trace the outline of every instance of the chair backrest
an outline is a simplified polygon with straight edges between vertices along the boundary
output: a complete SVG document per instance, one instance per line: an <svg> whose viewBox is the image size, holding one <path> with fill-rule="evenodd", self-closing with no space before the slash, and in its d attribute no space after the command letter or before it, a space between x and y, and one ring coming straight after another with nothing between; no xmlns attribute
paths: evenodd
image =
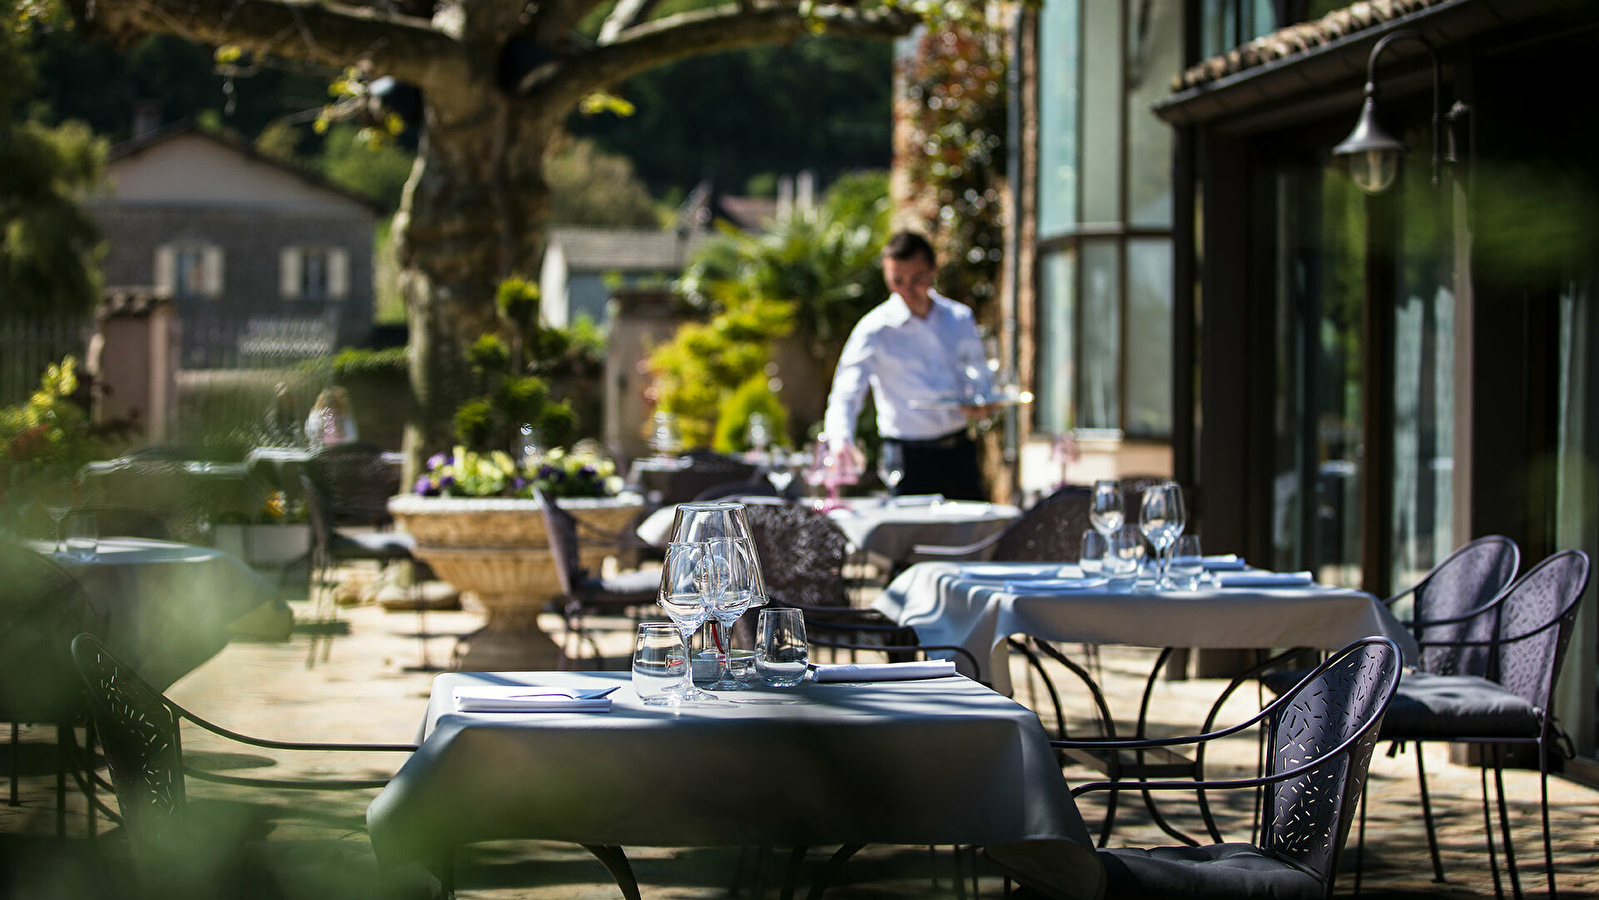
<svg viewBox="0 0 1599 900"><path fill-rule="evenodd" d="M586 574L580 559L580 550L576 519L571 513L561 508L555 499L536 489L533 495L540 505L545 525L550 552L562 593L575 600L579 595L579 586Z"/></svg>
<svg viewBox="0 0 1599 900"><path fill-rule="evenodd" d="M58 522L57 534L58 540L70 534L75 521L85 518L93 519L96 534L101 537L113 536L143 538L155 540L170 540L170 533L163 518L147 510L115 504L84 503L73 507L66 512Z"/></svg>
<svg viewBox="0 0 1599 900"><path fill-rule="evenodd" d="M392 465L383 460L381 447L366 443L346 443L326 447L313 454L305 463L304 472L312 490L311 503L320 505L330 527L344 524L385 525L392 521L387 506L388 499L399 492L399 473Z"/></svg>
<svg viewBox="0 0 1599 900"><path fill-rule="evenodd" d="M27 546L0 541L0 615L0 708L0 721L60 724L81 717L85 711L83 695L66 649L75 633L103 624L97 612L67 571Z"/></svg>
<svg viewBox="0 0 1599 900"><path fill-rule="evenodd" d="M1461 547L1432 569L1413 589L1413 620L1433 620L1457 618L1486 605L1501 593L1515 578L1519 565L1519 549L1510 538L1495 535L1477 539ZM1462 647L1428 646L1423 648L1418 666L1421 671L1443 675L1462 675L1488 676L1491 651L1487 646ZM1467 641L1485 641L1491 639L1497 615L1490 613L1456 623L1414 628L1415 636L1420 643Z"/></svg>
<svg viewBox="0 0 1599 900"><path fill-rule="evenodd" d="M801 504L750 503L746 507L746 514L772 604L808 607L832 607L849 606L843 568L849 539L827 516Z"/></svg>
<svg viewBox="0 0 1599 900"><path fill-rule="evenodd" d="M702 448L689 451L682 456L688 466L671 476L667 490L663 491L662 504L669 505L691 501L705 490L730 482L750 481L756 473L756 467L726 455Z"/></svg>
<svg viewBox="0 0 1599 900"><path fill-rule="evenodd" d="M1081 535L1091 527L1090 512L1092 489L1069 484L1040 500L1009 525L996 543L991 558L997 561L1024 562L1061 562L1076 561L1081 553Z"/></svg>
<svg viewBox="0 0 1599 900"><path fill-rule="evenodd" d="M1547 715L1551 715L1554 690L1579 604L1585 593L1590 574L1590 559L1581 550L1567 550L1552 555L1530 570L1508 589L1500 607L1494 646L1494 680Z"/></svg>
<svg viewBox="0 0 1599 900"><path fill-rule="evenodd" d="M203 481L187 470L181 461L154 456L146 457L124 457L116 461L115 467L85 482L85 499L87 503L137 509L159 518L168 534L179 540L202 542L209 527L211 500L207 495Z"/></svg>
<svg viewBox="0 0 1599 900"><path fill-rule="evenodd" d="M757 477L752 480L725 482L706 489L692 499L697 502L701 502L746 496L778 498L780 494L765 478Z"/></svg>
<svg viewBox="0 0 1599 900"><path fill-rule="evenodd" d="M1376 746L1381 721L1399 681L1402 662L1397 646L1390 639L1373 637L1358 641L1337 652L1279 700L1267 724L1267 776L1289 770L1320 756L1325 757L1309 772L1269 785L1262 811L1262 850L1316 873L1330 889L1353 815L1362 792L1372 750Z"/></svg>
<svg viewBox="0 0 1599 900"><path fill-rule="evenodd" d="M1118 481L1123 497L1124 508L1127 523L1137 525L1143 492L1150 487L1166 483L1172 479L1168 476L1145 474L1123 476Z"/></svg>

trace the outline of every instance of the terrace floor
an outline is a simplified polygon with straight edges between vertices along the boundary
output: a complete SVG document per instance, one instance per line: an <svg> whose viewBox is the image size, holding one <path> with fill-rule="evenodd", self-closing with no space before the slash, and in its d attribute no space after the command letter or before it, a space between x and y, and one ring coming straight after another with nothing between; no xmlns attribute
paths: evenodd
<svg viewBox="0 0 1599 900"><path fill-rule="evenodd" d="M172 699L214 722L256 736L298 740L400 742L412 739L423 714L432 674L411 670L420 661L417 616L363 605L342 611L350 630L333 639L327 659L308 666L312 637L297 632L288 643L235 643L171 688ZM1432 882L1416 791L1414 761L1408 753L1391 758L1380 749L1371 766L1364 891L1369 896L1451 898L1490 896L1494 888L1484 842L1477 770L1449 763L1446 746L1433 745L1426 755L1448 879L1443 885ZM0 896L70 899L118 895L111 885L125 883L126 844L114 829L89 841L83 799L71 797L67 840L54 837L53 729L25 726L19 762L23 772L20 806L0 805L0 874ZM537 842L509 842L475 847L459 856L458 891L463 898L535 900L620 896L601 865L576 846ZM375 791L331 794L240 789L190 780L190 797L226 799L278 839L324 837L364 840L364 810ZM954 896L950 849L869 847L850 862L830 896L861 898ZM1549 783L1560 895L1599 898L1599 792L1556 777ZM726 897L740 857L737 851L628 848L646 898ZM207 763L274 777L387 774L400 763L322 754L279 754L186 737L186 751L205 755ZM1544 891L1538 820L1537 772L1509 771L1505 778L1526 891ZM1223 682L1200 679L1159 682L1154 706L1169 733L1194 730ZM1113 709L1131 714L1154 651L1106 647L1101 660ZM482 623L477 612L429 612L425 619L432 662L447 661L453 639ZM1139 847L1168 843L1136 803L1124 803L1112 843ZM1253 767L1254 738L1232 739L1208 758L1215 773ZM1216 797L1229 839L1247 841L1250 799ZM631 640L629 621L602 622L606 651L621 656ZM1199 828L1193 802L1178 797L1164 807L1187 826ZM1248 716L1258 699L1247 689L1224 712L1223 722ZM1354 835L1338 893L1353 893ZM1001 879L986 872L979 878L982 895L1001 896ZM1092 829L1099 821L1098 801L1088 799L1082 809ZM1068 767L1067 779L1084 781L1091 773ZM1068 715L1086 714L1087 706L1073 702ZM827 855L818 849L810 861L818 866ZM739 896L753 896L747 880Z"/></svg>

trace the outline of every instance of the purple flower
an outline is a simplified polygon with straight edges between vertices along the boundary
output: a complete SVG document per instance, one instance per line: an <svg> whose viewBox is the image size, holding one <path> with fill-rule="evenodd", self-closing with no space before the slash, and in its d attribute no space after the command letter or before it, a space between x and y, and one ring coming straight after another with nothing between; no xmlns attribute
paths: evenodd
<svg viewBox="0 0 1599 900"><path fill-rule="evenodd" d="M438 493L428 476L419 476L413 487L414 493L425 496L434 496Z"/></svg>
<svg viewBox="0 0 1599 900"><path fill-rule="evenodd" d="M428 470L437 469L442 467L449 461L449 457L445 453L441 452L435 454L428 459L427 464Z"/></svg>
<svg viewBox="0 0 1599 900"><path fill-rule="evenodd" d="M592 479L597 475L597 471L592 465L586 464L579 470L579 475L583 477Z"/></svg>
<svg viewBox="0 0 1599 900"><path fill-rule="evenodd" d="M444 475L439 481L437 486L439 490L446 490L455 486L456 480L453 475Z"/></svg>
<svg viewBox="0 0 1599 900"><path fill-rule="evenodd" d="M527 486L528 482L525 478L518 476L513 479L512 484L513 489L519 491Z"/></svg>
<svg viewBox="0 0 1599 900"><path fill-rule="evenodd" d="M537 477L543 479L549 479L557 475L557 470L549 464L542 464L538 470Z"/></svg>

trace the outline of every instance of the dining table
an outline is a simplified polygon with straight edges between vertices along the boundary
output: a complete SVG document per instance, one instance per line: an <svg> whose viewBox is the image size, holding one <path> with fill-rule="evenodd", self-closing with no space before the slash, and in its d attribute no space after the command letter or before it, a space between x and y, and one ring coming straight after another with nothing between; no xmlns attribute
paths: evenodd
<svg viewBox="0 0 1599 900"><path fill-rule="evenodd" d="M1313 583L1227 586L1210 581L1193 590L1157 589L1146 579L1125 590L1113 589L1108 579L1088 577L1074 564L981 562L951 563L933 562L914 565L895 578L871 606L897 623L913 627L922 643L961 646L978 660L979 671L971 674L1007 694L1011 688L1007 638L1018 634L1049 641L1162 648L1175 647L1217 649L1307 648L1333 651L1370 634L1395 639L1408 660L1417 658L1414 637L1375 596L1359 590Z"/></svg>
<svg viewBox="0 0 1599 900"><path fill-rule="evenodd" d="M1088 897L1101 876L1090 839L1036 716L1024 707L963 676L908 681L804 683L790 689L763 687L672 707L644 706L625 672L444 673L435 679L420 733L420 747L368 807L370 842L381 865L438 864L457 847L486 840L531 839L570 842L593 848L632 846L709 847L981 844L1036 839L1064 840L1082 869ZM457 691L485 686L611 691L607 712L461 712L454 699Z"/></svg>
<svg viewBox="0 0 1599 900"><path fill-rule="evenodd" d="M236 636L286 638L293 618L275 586L234 556L214 548L138 538L110 537L100 539L91 554L58 553L51 542L32 542L32 549L48 556L74 579L97 614L103 633L98 635L125 664L161 691L217 654Z"/></svg>
<svg viewBox="0 0 1599 900"><path fill-rule="evenodd" d="M963 546L979 542L999 532L1021 514L1019 508L1009 504L948 500L936 494L899 497L849 497L826 509L826 514L844 532L854 553L881 558L896 568L916 560L916 547L923 545ZM644 542L663 548L668 540L675 507L664 507L650 514L638 527L637 534ZM748 503L779 503L788 501L767 497L731 497L727 499Z"/></svg>

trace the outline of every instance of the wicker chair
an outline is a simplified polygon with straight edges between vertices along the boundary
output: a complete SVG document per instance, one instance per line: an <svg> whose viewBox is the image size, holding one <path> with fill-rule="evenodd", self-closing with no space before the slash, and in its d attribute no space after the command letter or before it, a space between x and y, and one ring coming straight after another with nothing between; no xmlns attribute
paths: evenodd
<svg viewBox="0 0 1599 900"><path fill-rule="evenodd" d="M74 740L71 729L86 722L88 711L66 650L73 635L86 628L99 627L104 620L69 574L46 557L24 546L0 541L0 582L7 586L0 594L0 665L0 719L11 723L9 803L19 805L19 744L21 723L56 725L57 835L65 835L66 782Z"/></svg>
<svg viewBox="0 0 1599 900"><path fill-rule="evenodd" d="M849 544L847 536L826 516L802 504L751 503L745 509L771 605L805 610L808 640L813 647L828 650L831 654L869 652L886 654L890 660L901 660L931 652L947 652L964 659L971 671L977 671L976 659L962 647L920 644L913 628L896 624L874 611L849 607L843 568Z"/></svg>
<svg viewBox="0 0 1599 900"><path fill-rule="evenodd" d="M609 578L589 572L581 563L580 549L583 544L609 546L621 550L645 546L642 541L598 528L578 519L562 508L555 499L535 490L543 514L550 552L564 599L563 614L566 629L562 652L565 662L583 659L585 643L597 659L602 656L598 644L588 632L585 617L590 614L612 615L633 612L636 621L638 610L656 602L661 577L657 571L633 570Z"/></svg>
<svg viewBox="0 0 1599 900"><path fill-rule="evenodd" d="M88 694L88 708L102 741L120 817L129 839L143 892L184 897L279 897L289 895L316 897L432 896L434 887L420 872L396 876L378 871L367 844L355 841L248 843L239 819L205 815L206 809L189 804L184 776L234 785L282 789L349 790L381 787L388 779L314 780L276 780L216 774L194 768L183 756L180 727L183 720L234 742L276 750L340 752L412 752L416 745L284 742L248 737L213 724L174 704L115 659L95 636L82 633L71 640L71 656ZM294 851L294 858L286 858L277 851ZM310 883L295 883L310 876Z"/></svg>
<svg viewBox="0 0 1599 900"><path fill-rule="evenodd" d="M1072 788L1074 797L1090 791L1264 789L1267 797L1260 823L1261 844L1221 843L1206 846L1100 850L1096 855L1103 867L1105 898L1163 897L1295 900L1331 897L1339 861L1382 722L1399 681L1401 662L1398 648L1390 639L1374 637L1360 640L1333 655L1299 685L1244 722L1210 734L1157 740L1109 742L1051 742L1058 747L1085 747L1131 753L1186 744L1201 744L1262 723L1268 738L1267 768L1261 777L1223 781L1094 782ZM987 846L985 853L1005 875L1046 898L1092 895L1079 870L1060 865L1063 858L1077 858L1082 848L1049 840Z"/></svg>
<svg viewBox="0 0 1599 900"><path fill-rule="evenodd" d="M1381 733L1382 739L1417 743L1428 740L1482 743L1494 772L1502 837L1513 894L1521 895L1505 804L1499 749L1502 744L1531 744L1537 747L1540 775L1542 824L1548 893L1556 896L1549 822L1547 782L1550 751L1570 742L1557 726L1553 708L1555 687L1578 610L1590 577L1590 560L1582 551L1570 550L1554 554L1530 570L1486 607L1450 620L1435 618L1419 624L1423 655L1432 665L1475 664L1475 656L1451 659L1446 652L1487 650L1486 678L1466 672L1418 672L1405 677ZM1488 807L1486 767L1482 781L1486 835L1497 894L1501 889ZM1425 807L1429 839L1433 840L1430 809ZM1457 626L1465 630L1450 634L1440 630Z"/></svg>

